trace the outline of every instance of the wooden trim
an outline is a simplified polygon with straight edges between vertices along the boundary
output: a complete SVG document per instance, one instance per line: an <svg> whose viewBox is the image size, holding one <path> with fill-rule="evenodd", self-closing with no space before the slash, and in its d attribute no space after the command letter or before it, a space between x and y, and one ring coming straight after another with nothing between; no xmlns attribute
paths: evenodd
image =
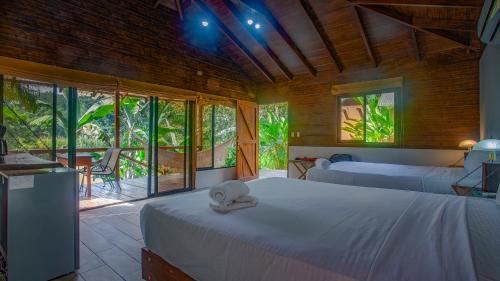
<svg viewBox="0 0 500 281"><path fill-rule="evenodd" d="M331 92L333 95L350 94L355 94L364 91L371 91L380 89L393 88L403 88L403 77L396 77L394 78L375 80L358 82L345 84L333 85Z"/></svg>
<svg viewBox="0 0 500 281"><path fill-rule="evenodd" d="M172 265L159 256L154 253L146 248L142 248L141 260L142 266L142 279L149 281L194 281L196 280L185 273L180 269Z"/></svg>
<svg viewBox="0 0 500 281"><path fill-rule="evenodd" d="M330 56L334 62L339 72L343 72L343 65L339 56L332 42L328 36L320 20L316 14L313 8L308 0L299 0L302 6L315 28L315 29L328 52Z"/></svg>
<svg viewBox="0 0 500 281"><path fill-rule="evenodd" d="M222 31L233 43L254 65L270 82L274 83L275 79L269 71L252 53L232 32L218 17L203 1L199 0L193 0L205 13L209 15L214 22Z"/></svg>
<svg viewBox="0 0 500 281"><path fill-rule="evenodd" d="M311 75L317 76L317 71L315 67L311 63L300 49L277 19L262 1L246 0L240 0L244 3L251 8L257 11L263 15L267 19L282 38L307 68Z"/></svg>
<svg viewBox="0 0 500 281"><path fill-rule="evenodd" d="M120 91L126 93L134 93L134 95L155 96L164 98L188 100L194 100L201 97L218 100L225 100L236 101L237 99L173 87L112 76L65 68L33 62L0 56L0 74L28 79L35 80L49 84L56 84L60 87L72 87L85 89L100 90L110 92Z"/></svg>
<svg viewBox="0 0 500 281"><path fill-rule="evenodd" d="M278 67L282 73L289 80L293 80L294 76L288 68L273 50L269 46L263 37L250 26L246 24L244 16L242 14L231 0L224 0L223 2L226 6L231 12L238 20L243 28L247 30L260 45L272 59Z"/></svg>
<svg viewBox="0 0 500 281"><path fill-rule="evenodd" d="M357 6L353 6L355 14L355 19L360 31L360 33L368 55L371 60L373 63L374 67L377 67L378 63L373 51L370 41L368 36L359 10Z"/></svg>

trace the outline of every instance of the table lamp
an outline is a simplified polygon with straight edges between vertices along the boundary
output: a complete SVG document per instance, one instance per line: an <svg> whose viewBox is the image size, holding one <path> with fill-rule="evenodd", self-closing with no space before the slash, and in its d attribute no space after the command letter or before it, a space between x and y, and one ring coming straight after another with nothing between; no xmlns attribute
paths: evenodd
<svg viewBox="0 0 500 281"><path fill-rule="evenodd" d="M464 140L459 143L458 147L462 149L466 149L466 150L470 151L472 148L477 142L475 140L471 140L469 138L468 140Z"/></svg>

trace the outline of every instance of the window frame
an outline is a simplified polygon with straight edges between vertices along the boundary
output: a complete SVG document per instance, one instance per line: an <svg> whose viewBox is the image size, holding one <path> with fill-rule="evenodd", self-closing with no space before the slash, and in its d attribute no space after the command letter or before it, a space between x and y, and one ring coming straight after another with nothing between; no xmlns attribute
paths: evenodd
<svg viewBox="0 0 500 281"><path fill-rule="evenodd" d="M336 116L337 132L337 145L340 146L365 147L399 147L401 144L401 138L402 116L401 112L402 102L402 96L403 92L401 87L389 87L370 90L354 93L337 95L337 112ZM367 118L366 105L367 96L386 93L389 92L394 92L394 142L366 142L366 122ZM356 97L363 97L364 102L363 105L363 113L364 135L364 140L342 140L342 104L341 100L344 98L353 98Z"/></svg>

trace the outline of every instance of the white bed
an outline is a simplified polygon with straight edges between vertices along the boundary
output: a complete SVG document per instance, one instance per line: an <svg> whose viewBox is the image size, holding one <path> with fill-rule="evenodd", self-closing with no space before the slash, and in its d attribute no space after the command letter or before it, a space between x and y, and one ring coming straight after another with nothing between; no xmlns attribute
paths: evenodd
<svg viewBox="0 0 500 281"><path fill-rule="evenodd" d="M330 164L327 168L315 167L308 170L307 175L307 180L322 182L369 187L376 187L426 192L446 194L454 194L451 185L468 173L464 168L454 168L390 164L380 163L356 162L337 162ZM482 179L476 176L478 182Z"/></svg>
<svg viewBox="0 0 500 281"><path fill-rule="evenodd" d="M216 213L208 207L209 201L208 191L204 190L160 199L145 205L141 212L141 225L146 247L197 280L301 280L469 280L500 280L500 207L496 206L494 200L479 199L397 190L357 187L279 178L270 178L249 182L251 193L259 199L257 207L235 211L224 215Z"/></svg>

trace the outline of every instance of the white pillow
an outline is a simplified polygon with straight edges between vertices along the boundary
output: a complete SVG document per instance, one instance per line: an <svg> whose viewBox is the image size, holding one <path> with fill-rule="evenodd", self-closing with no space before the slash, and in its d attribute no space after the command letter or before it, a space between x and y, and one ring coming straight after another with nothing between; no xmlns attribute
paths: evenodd
<svg viewBox="0 0 500 281"><path fill-rule="evenodd" d="M464 167L467 172L471 172L477 168L482 165L483 162L487 161L491 152L489 151L471 150L468 154L464 161ZM481 171L481 168L477 170Z"/></svg>
<svg viewBox="0 0 500 281"><path fill-rule="evenodd" d="M332 163L327 159L321 158L319 158L315 160L315 167L319 168L320 169L326 170Z"/></svg>

